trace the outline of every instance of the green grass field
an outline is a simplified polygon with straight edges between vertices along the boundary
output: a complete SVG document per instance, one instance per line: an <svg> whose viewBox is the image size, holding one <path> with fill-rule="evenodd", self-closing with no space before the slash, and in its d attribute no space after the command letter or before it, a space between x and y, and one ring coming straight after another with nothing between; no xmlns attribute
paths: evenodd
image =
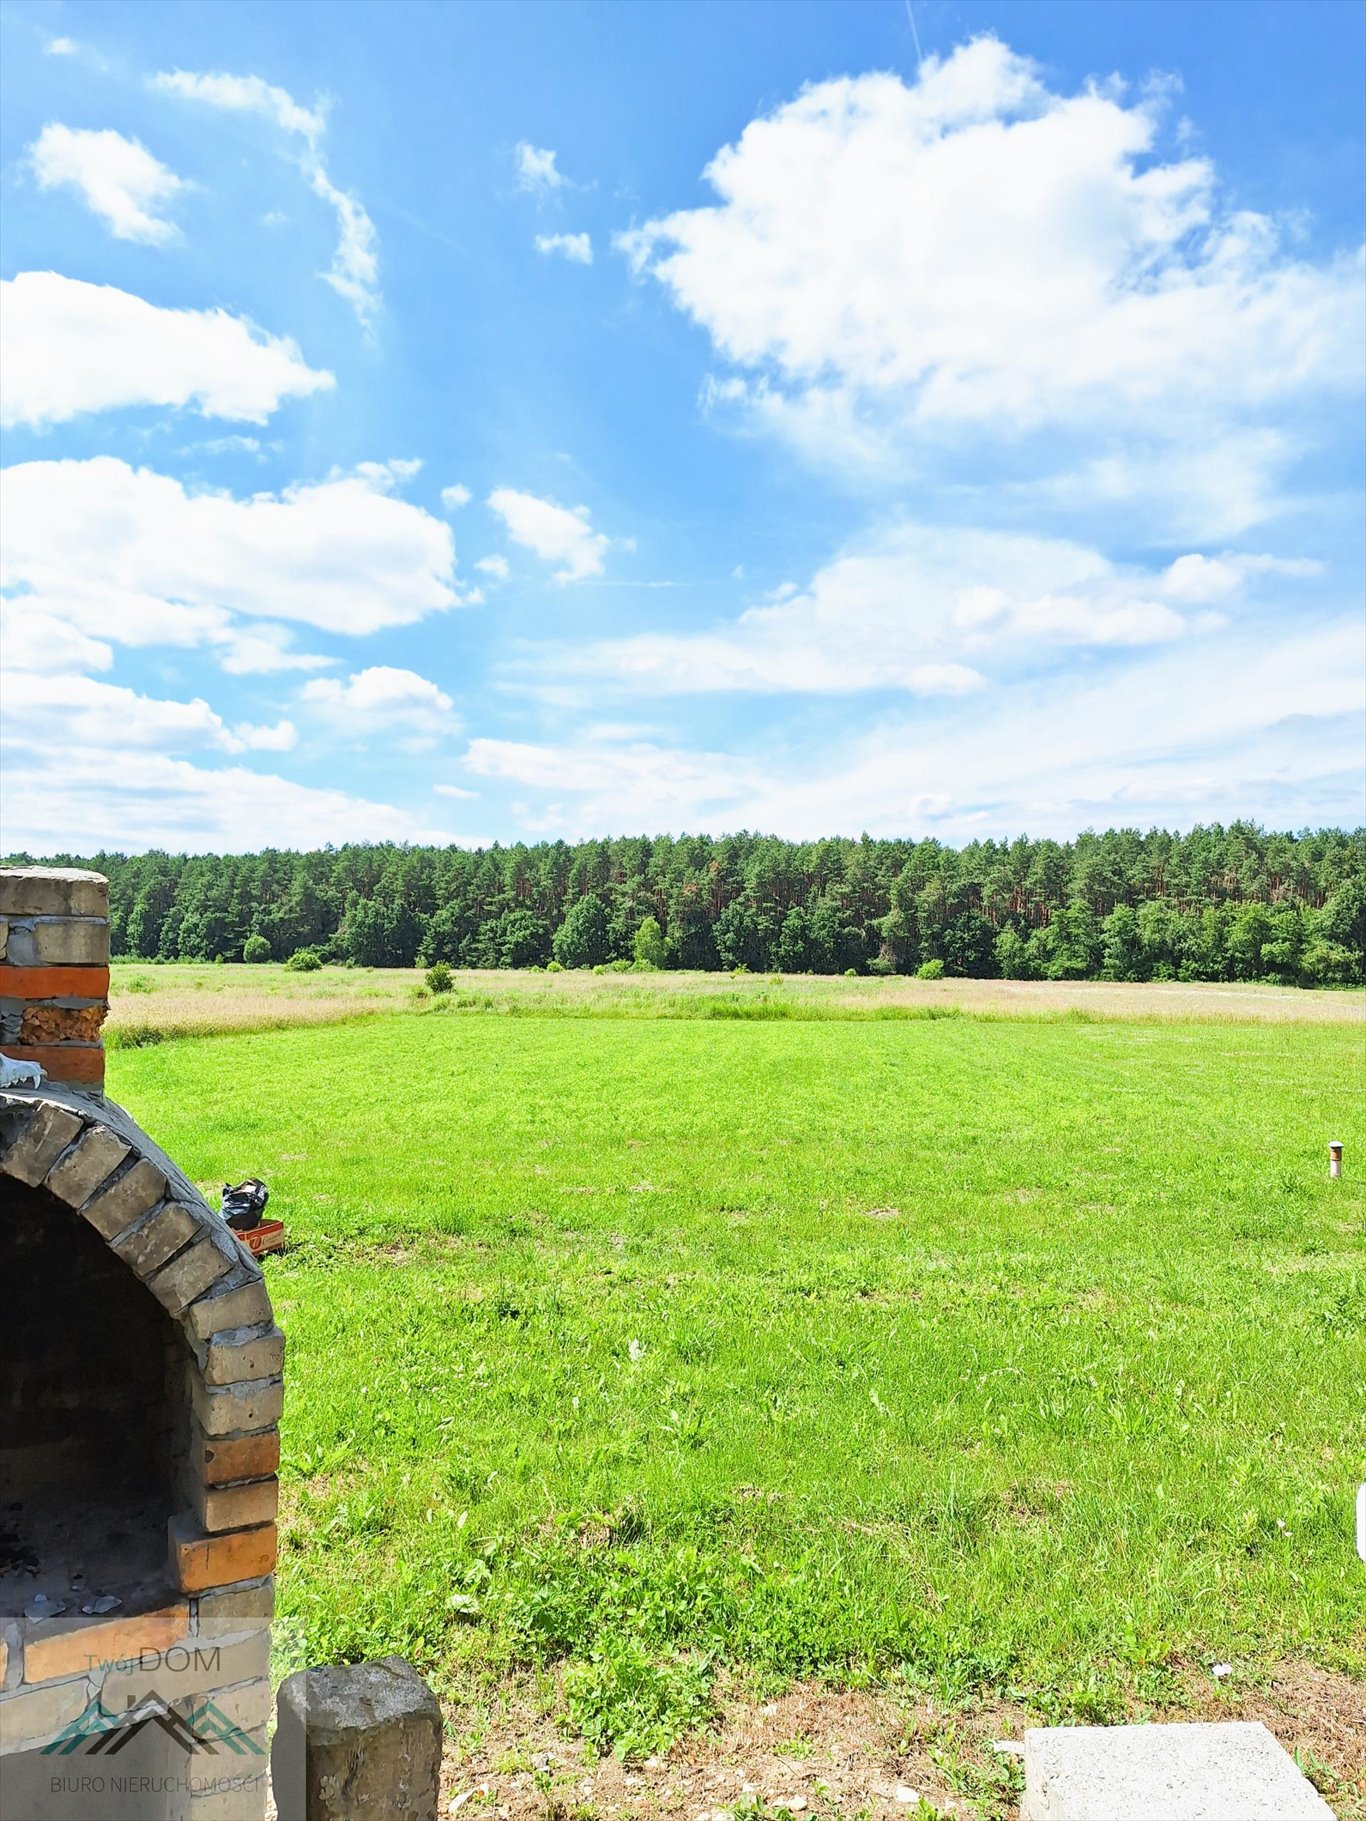
<svg viewBox="0 0 1366 1821"><path fill-rule="evenodd" d="M341 1022L396 1011L422 1015L452 1010L538 1016L839 1019L943 1015L1031 1018L1069 1016L1210 1022L1362 1023L1366 995L1354 990L1313 990L1262 984L1117 983L1096 981L1032 982L989 980L707 974L666 971L643 974L458 969L450 996L437 1001L425 987L421 970L326 967L307 974L279 965L156 964L123 960L112 969L111 1014L104 1031L108 1048L144 1047L174 1038Z"/></svg>
<svg viewBox="0 0 1366 1821"><path fill-rule="evenodd" d="M261 1173L294 1246L267 1269L288 1342L282 1610L304 1620L314 1657L404 1652L454 1689L486 1685L517 1665L562 1665L572 1718L587 1734L644 1750L705 1713L714 1670L762 1692L796 1676L913 1681L950 1700L1005 1689L1045 1717L1114 1718L1171 1694L1175 1663L1226 1660L1249 1682L1284 1658L1366 1673L1366 1577L1352 1550L1351 1500L1366 1471L1366 1136L1362 1026L953 1018L761 1020L496 1017L475 1011L160 1043L110 1056L110 1089L201 1184ZM1347 1142L1348 1178L1326 1180L1327 1138Z"/></svg>

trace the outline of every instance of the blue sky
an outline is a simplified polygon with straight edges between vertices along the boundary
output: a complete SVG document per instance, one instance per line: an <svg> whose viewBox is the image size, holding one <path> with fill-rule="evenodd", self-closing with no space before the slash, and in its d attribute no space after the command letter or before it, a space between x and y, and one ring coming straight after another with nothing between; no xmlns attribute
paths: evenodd
<svg viewBox="0 0 1366 1821"><path fill-rule="evenodd" d="M222 849L388 837L463 841L723 829L975 837L1252 817L1278 826L1362 822L1366 713L1362 545L1366 14L1355 4L805 4L125 5L3 6L4 513L4 846Z"/></svg>

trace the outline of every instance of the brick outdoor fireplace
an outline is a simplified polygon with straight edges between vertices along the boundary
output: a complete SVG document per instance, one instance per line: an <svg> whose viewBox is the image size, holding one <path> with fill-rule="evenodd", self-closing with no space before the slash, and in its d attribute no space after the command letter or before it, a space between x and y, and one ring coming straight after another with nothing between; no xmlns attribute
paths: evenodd
<svg viewBox="0 0 1366 1821"><path fill-rule="evenodd" d="M0 1702L0 1806L24 1821L91 1814L151 1821L252 1821L262 1813L282 1380L283 1343L258 1264L179 1170L121 1109L104 1099L100 1028L108 996L107 884L99 874L0 868L0 1054L39 1062L48 1076L39 1086L0 1089ZM109 1787L89 1810L53 1779L100 1773ZM101 1728L128 1714L126 1752L89 1755ZM134 1762L152 1769L134 1795L115 1793L114 1771ZM181 1719L196 1737L213 1733L219 1744L207 1754L185 1745Z"/></svg>

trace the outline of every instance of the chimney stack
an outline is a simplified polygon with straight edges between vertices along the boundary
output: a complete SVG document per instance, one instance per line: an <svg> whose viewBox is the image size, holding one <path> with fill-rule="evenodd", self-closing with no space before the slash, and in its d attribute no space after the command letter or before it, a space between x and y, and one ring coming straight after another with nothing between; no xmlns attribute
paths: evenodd
<svg viewBox="0 0 1366 1821"><path fill-rule="evenodd" d="M51 1080L93 1092L103 1091L104 1054L100 1031L108 1009L109 973L108 881L96 872L72 868L0 867L0 1051L9 1059L39 1063Z"/></svg>

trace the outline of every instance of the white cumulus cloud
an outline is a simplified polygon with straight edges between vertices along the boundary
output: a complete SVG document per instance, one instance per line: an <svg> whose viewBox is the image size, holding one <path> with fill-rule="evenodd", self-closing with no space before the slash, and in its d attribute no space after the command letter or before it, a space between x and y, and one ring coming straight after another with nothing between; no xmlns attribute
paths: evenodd
<svg viewBox="0 0 1366 1821"><path fill-rule="evenodd" d="M537 147L524 141L515 146L514 157L518 188L537 195L547 195L563 187L567 181L557 167L557 154L552 150Z"/></svg>
<svg viewBox="0 0 1366 1821"><path fill-rule="evenodd" d="M897 689L919 696L962 696L984 686L984 669L1012 672L1056 657L1068 647L1123 648L1167 643L1208 627L1208 617L1191 620L1179 609L1197 597L1171 588L1171 573L1114 564L1094 549L1068 540L1022 536L980 529L895 525L861 538L815 574L804 590L787 583L734 619L695 633L647 633L593 643L556 656L555 675L591 677L625 690L680 694L737 691L757 693L845 693ZM1237 558L1238 585L1258 571L1256 558Z"/></svg>
<svg viewBox="0 0 1366 1821"><path fill-rule="evenodd" d="M602 573L610 539L592 528L589 510L583 506L569 508L534 495L501 487L490 494L488 504L501 517L512 540L557 567L553 578L558 582L578 581Z"/></svg>
<svg viewBox="0 0 1366 1821"><path fill-rule="evenodd" d="M1323 572L1324 565L1316 559L1299 558L1287 559L1264 554L1228 552L1215 557L1194 553L1184 555L1173 562L1161 577L1162 592L1169 598L1182 603L1199 604L1224 601L1241 593L1252 578L1267 576L1291 581L1312 579Z"/></svg>
<svg viewBox="0 0 1366 1821"><path fill-rule="evenodd" d="M237 622L215 639L219 667L229 675L258 675L289 671L310 671L328 668L339 660L321 655L298 652L293 648L291 631L287 628L266 622L253 621L248 623Z"/></svg>
<svg viewBox="0 0 1366 1821"><path fill-rule="evenodd" d="M570 262L585 265L592 265L593 256L590 236L585 232L538 235L535 240L536 249L543 255L558 254Z"/></svg>
<svg viewBox="0 0 1366 1821"><path fill-rule="evenodd" d="M242 498L223 491L191 491L178 480L109 457L17 464L3 472L5 511L0 526L0 580L19 611L47 613L92 638L130 645L214 646L233 673L321 667L331 660L290 651L285 621L354 637L409 623L458 604L450 527L358 473Z"/></svg>
<svg viewBox="0 0 1366 1821"><path fill-rule="evenodd" d="M725 823L729 806L762 786L763 771L732 754L671 748L648 741L542 744L479 737L470 743L462 762L476 776L518 784L550 795L551 800L535 810L523 810L525 825L538 832L602 833L627 827L679 828Z"/></svg>
<svg viewBox="0 0 1366 1821"><path fill-rule="evenodd" d="M1364 358L1361 252L1315 261L1294 254L1275 220L1231 206L1208 159L1162 155L1163 105L1154 91L1127 105L1118 85L1058 94L1034 65L992 38L979 38L942 59L927 57L915 82L885 72L821 82L752 123L706 167L717 203L655 218L617 241L705 329L734 370L718 391L839 460L852 442L909 447L956 433L1023 436L1052 425L1128 454L1135 437L1151 438L1143 468L1159 467L1167 451L1253 433L1289 399L1356 395Z"/></svg>
<svg viewBox="0 0 1366 1821"><path fill-rule="evenodd" d="M338 224L338 239L331 269L322 275L326 283L350 303L363 327L371 328L381 306L377 233L360 199L332 182L320 151L327 124L324 108L304 108L285 90L259 77L177 70L154 75L150 83L156 90L223 111L252 115L267 120L298 142L299 165L313 192L332 209Z"/></svg>
<svg viewBox="0 0 1366 1821"><path fill-rule="evenodd" d="M1087 826L1197 823L1246 817L1283 826L1356 822L1360 816L1366 641L1358 618L1297 628L1291 636L1246 638L1234 627L1199 648L1175 645L1115 672L1043 679L993 703L993 713L965 723L952 713L926 727L888 716L844 748L835 763L770 778L767 786L738 804L732 826L761 827L795 837L849 825L849 804L872 834L932 830L950 840L1029 831L1068 839Z"/></svg>
<svg viewBox="0 0 1366 1821"><path fill-rule="evenodd" d="M1020 682L992 701L990 714L954 700L882 715L832 742L739 740L731 753L696 751L597 732L558 744L475 738L463 758L470 773L524 788L513 809L528 832L600 836L628 826L721 833L741 826L809 840L835 829L901 837L930 833L955 841L1029 831L1068 839L1086 825L1190 825L1211 819L1267 818L1282 826L1329 822L1351 825L1360 815L1366 640L1358 616L1296 629L1291 637L1245 638L1232 626L1201 647L1176 643L1097 674L1047 675Z"/></svg>
<svg viewBox="0 0 1366 1821"><path fill-rule="evenodd" d="M28 161L40 189L72 188L117 238L157 245L177 237L178 229L162 212L185 186L181 179L137 142L113 130L73 129L59 123L50 123L28 149Z"/></svg>
<svg viewBox="0 0 1366 1821"><path fill-rule="evenodd" d="M316 788L238 765L208 766L164 753L138 750L118 741L108 747L61 744L30 749L15 747L7 757L4 775L6 840L15 849L94 851L115 842L122 849L229 853L260 850L264 845L304 849L359 840L445 843L456 839L439 826L425 825L397 807L356 796L338 788Z"/></svg>
<svg viewBox="0 0 1366 1821"><path fill-rule="evenodd" d="M478 560L473 566L478 570L496 579L502 580L507 578L510 572L509 564L506 558L498 553Z"/></svg>
<svg viewBox="0 0 1366 1821"><path fill-rule="evenodd" d="M283 719L273 724L238 723L230 730L233 738L246 750L284 752L292 750L298 742L297 730L292 722Z"/></svg>
<svg viewBox="0 0 1366 1821"><path fill-rule="evenodd" d="M462 509L469 504L473 497L471 490L463 484L456 483L443 488L440 495L442 506L451 511Z"/></svg>
<svg viewBox="0 0 1366 1821"><path fill-rule="evenodd" d="M0 656L7 671L68 673L110 669L113 662L113 650L107 642L92 638L78 628L33 606L25 597L14 600L0 600Z"/></svg>
<svg viewBox="0 0 1366 1821"><path fill-rule="evenodd" d="M5 380L0 405L0 422L41 427L87 412L145 405L194 408L202 415L263 424L284 400L332 388L333 374L309 368L292 338L271 336L222 309L165 309L117 288L35 270L0 283L0 358Z"/></svg>
<svg viewBox="0 0 1366 1821"><path fill-rule="evenodd" d="M11 685L6 689L5 742L13 748L51 740L53 727L61 727L61 743L116 752L122 747L172 751L205 748L236 754L251 750L289 751L295 743L295 729L287 720L270 725L229 724L200 697L187 702L149 697L134 690L82 675L25 673L17 677L11 656L7 653L5 671Z"/></svg>
<svg viewBox="0 0 1366 1821"><path fill-rule="evenodd" d="M224 111L252 114L270 121L313 147L323 138L326 126L325 112L321 108L310 110L297 103L287 91L254 75L245 77L228 74L202 74L178 70L156 74L151 80L151 86L158 91L194 100Z"/></svg>
<svg viewBox="0 0 1366 1821"><path fill-rule="evenodd" d="M345 682L334 678L312 680L301 690L302 701L325 709L333 718L366 726L382 723L430 724L448 720L453 706L452 698L429 680L408 669L374 665L350 676Z"/></svg>

